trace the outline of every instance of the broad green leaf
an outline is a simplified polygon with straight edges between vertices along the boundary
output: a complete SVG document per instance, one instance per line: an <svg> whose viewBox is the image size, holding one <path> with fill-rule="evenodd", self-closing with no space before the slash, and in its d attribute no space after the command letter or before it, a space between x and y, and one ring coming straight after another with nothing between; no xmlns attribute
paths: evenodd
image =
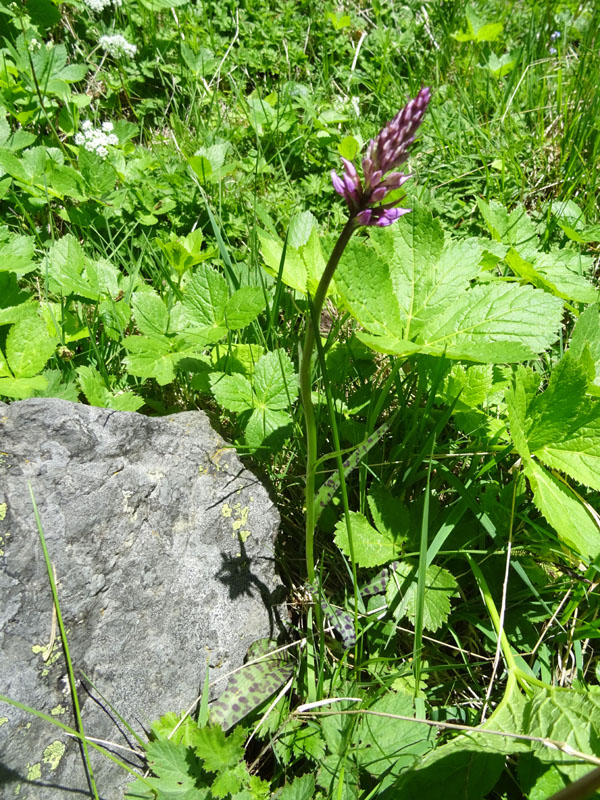
<svg viewBox="0 0 600 800"><path fill-rule="evenodd" d="M241 374L225 375L221 373L213 373L210 377L210 385L214 396L218 403L225 409L238 413L252 409L254 400L251 385L248 379Z"/></svg>
<svg viewBox="0 0 600 800"><path fill-rule="evenodd" d="M167 340L142 336L127 336L122 342L129 354L124 358L124 363L128 371L133 375L144 378L155 378L161 386L173 382L175 375L175 365L187 354L183 353L173 353Z"/></svg>
<svg viewBox="0 0 600 800"><path fill-rule="evenodd" d="M110 408L121 411L135 411L144 405L144 399L128 391L115 394L107 388L98 370L90 366L81 366L77 368L78 383L89 404L93 406Z"/></svg>
<svg viewBox="0 0 600 800"><path fill-rule="evenodd" d="M83 249L75 237L69 234L56 242L50 247L46 258L42 263L41 268L43 272L47 271L51 291L57 294L67 295L75 294L91 300L97 300L103 295L117 295L119 288L119 273L116 267L106 259L93 260L85 255Z"/></svg>
<svg viewBox="0 0 600 800"><path fill-rule="evenodd" d="M84 147L79 147L78 162L82 177L90 194L102 197L113 190L118 179L118 175L114 167L107 161L95 153L89 151Z"/></svg>
<svg viewBox="0 0 600 800"><path fill-rule="evenodd" d="M519 413L521 424L527 439L527 449L547 466L561 471L585 485L600 491L600 403L586 395L587 378L584 366L568 351L554 369L546 390L529 401L522 400ZM513 424L515 420L513 411L509 409ZM515 392L519 384L518 378L515 383ZM517 446L522 456L522 446Z"/></svg>
<svg viewBox="0 0 600 800"><path fill-rule="evenodd" d="M226 304L229 298L227 283L223 275L207 265L202 264L197 267L191 279L185 286L182 303L192 321L197 325L210 326L223 326L225 322L224 317Z"/></svg>
<svg viewBox="0 0 600 800"><path fill-rule="evenodd" d="M250 324L265 308L266 302L263 290L258 287L245 286L236 291L227 302L224 314L226 326L230 330L235 330L243 328Z"/></svg>
<svg viewBox="0 0 600 800"><path fill-rule="evenodd" d="M268 437L288 427L292 421L291 415L285 411L275 410L268 408L255 408L252 413L245 429L245 437L249 446L259 448Z"/></svg>
<svg viewBox="0 0 600 800"><path fill-rule="evenodd" d="M423 616L423 622L424 628L430 631L435 631L445 623L450 613L451 599L455 594L457 589L457 582L450 572L436 565L430 565L426 571L425 600ZM388 607L393 611L396 618L400 619L406 616L414 624L416 610L417 590L416 568L408 563L401 561L390 574L386 589L386 599Z"/></svg>
<svg viewBox="0 0 600 800"><path fill-rule="evenodd" d="M573 331L568 351L578 360L582 360L587 349L595 370L595 375L592 382L600 391L600 305L595 303L584 310L578 319Z"/></svg>
<svg viewBox="0 0 600 800"><path fill-rule="evenodd" d="M361 567L370 567L379 566L395 559L401 550L402 536L395 537L392 532L386 531L380 532L371 526L365 516L357 512L350 512L350 517L354 555L357 564ZM335 543L349 558L351 554L346 523L344 518L336 523Z"/></svg>
<svg viewBox="0 0 600 800"><path fill-rule="evenodd" d="M138 291L134 293L132 300L132 307L137 326L141 333L152 338L161 338L167 333L169 322L169 314L166 306L161 298L153 292L149 291Z"/></svg>
<svg viewBox="0 0 600 800"><path fill-rule="evenodd" d="M397 775L419 763L423 755L435 746L435 730L429 726L390 717L365 714L358 725L353 749L359 765L376 778L384 774L388 776ZM415 717L414 702L411 696L402 692L389 692L370 706L369 710L382 714Z"/></svg>
<svg viewBox="0 0 600 800"><path fill-rule="evenodd" d="M410 530L410 515L407 507L397 498L380 485L375 485L371 490L367 498L369 507L375 526L379 532L388 536L393 540L397 547L406 539Z"/></svg>
<svg viewBox="0 0 600 800"><path fill-rule="evenodd" d="M512 247L507 254L505 260L515 274L529 282L536 287L544 290L564 299L585 303L594 302L598 297L598 291L592 284L581 272L581 268L588 265L582 264L579 256L571 251L558 251L551 253L538 253L528 261L522 258Z"/></svg>
<svg viewBox="0 0 600 800"><path fill-rule="evenodd" d="M455 408L458 412L463 409L472 409L483 404L494 390L494 367L490 364L474 364L467 366L460 364L453 364L449 373L445 378L440 394L449 402L456 402Z"/></svg>
<svg viewBox="0 0 600 800"><path fill-rule="evenodd" d="M532 460L525 464L524 470L533 491L533 499L536 506L557 532L560 539L579 553L593 559L600 555L600 531L598 525L581 501L568 486L537 463Z"/></svg>
<svg viewBox="0 0 600 800"><path fill-rule="evenodd" d="M372 232L369 243L354 241L347 249L336 273L336 285L346 307L368 332L358 337L375 350L405 356L419 352L461 360L501 363L525 360L547 348L555 339L561 322L562 304L560 300L526 286L519 286L496 281L471 286L481 271L482 241L472 240L446 241L440 225L424 212L414 211L407 223Z"/></svg>
<svg viewBox="0 0 600 800"><path fill-rule="evenodd" d="M326 263L321 247L319 234L315 219L310 212L305 212L291 219L285 251L285 259L281 278L284 283L302 294L315 293ZM264 232L258 232L266 271L278 278L285 243ZM335 293L335 282L332 281L327 294Z"/></svg>
<svg viewBox="0 0 600 800"><path fill-rule="evenodd" d="M451 34L453 38L460 42L465 42L469 41L478 42L489 42L496 41L501 35L503 31L503 27L501 23L485 23L479 18L471 7L467 6L466 11L467 24L468 28L466 32L461 31Z"/></svg>
<svg viewBox="0 0 600 800"><path fill-rule="evenodd" d="M290 783L285 786L278 797L278 800L312 800L314 794L315 784L315 778L310 774L306 774L300 777L297 777Z"/></svg>
<svg viewBox="0 0 600 800"><path fill-rule="evenodd" d="M47 388L48 382L46 377L42 375L38 375L34 377L24 378L0 377L0 396L8 397L16 400L25 399L34 396L36 392L42 392Z"/></svg>
<svg viewBox="0 0 600 800"><path fill-rule="evenodd" d="M7 229L3 228L0 231L0 272L12 272L18 275L22 275L30 272L36 269L38 265L33 262L34 250L34 245L33 238L27 236L12 234L8 234Z"/></svg>
<svg viewBox="0 0 600 800"><path fill-rule="evenodd" d="M253 377L253 389L255 396L255 405L273 410L288 408L295 401L298 390L297 377L292 363L285 350L279 349L267 353L258 360Z"/></svg>
<svg viewBox="0 0 600 800"><path fill-rule="evenodd" d="M528 253L536 248L538 238L535 226L522 205L518 204L510 214L502 204L493 200L488 203L477 197L477 204L491 234L495 240L514 247L520 253Z"/></svg>
<svg viewBox="0 0 600 800"><path fill-rule="evenodd" d="M41 371L50 357L54 354L57 342L56 338L49 336L44 322L38 317L27 317L11 327L8 333L6 341L6 357L13 374L16 378L31 378Z"/></svg>

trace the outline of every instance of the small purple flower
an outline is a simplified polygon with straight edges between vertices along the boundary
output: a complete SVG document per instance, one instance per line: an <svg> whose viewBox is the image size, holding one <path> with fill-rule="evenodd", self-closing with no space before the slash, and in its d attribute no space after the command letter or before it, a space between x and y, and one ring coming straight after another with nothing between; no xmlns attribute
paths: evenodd
<svg viewBox="0 0 600 800"><path fill-rule="evenodd" d="M553 41L555 41L561 37L561 33L559 31L555 31L550 35L550 39Z"/></svg>
<svg viewBox="0 0 600 800"><path fill-rule="evenodd" d="M403 215L409 213L410 209L399 208L396 204L400 199L387 204L382 204L386 196L399 188L412 176L402 172L393 171L406 161L417 130L422 121L431 97L430 89L425 87L383 128L376 138L371 140L362 163L364 186L361 182L354 163L342 157L344 168L341 178L334 170L331 174L333 188L345 199L351 214L358 225L374 225L382 227L390 225Z"/></svg>
<svg viewBox="0 0 600 800"><path fill-rule="evenodd" d="M557 49L553 47L550 47L548 52L549 52L550 55L556 55L557 53Z"/></svg>

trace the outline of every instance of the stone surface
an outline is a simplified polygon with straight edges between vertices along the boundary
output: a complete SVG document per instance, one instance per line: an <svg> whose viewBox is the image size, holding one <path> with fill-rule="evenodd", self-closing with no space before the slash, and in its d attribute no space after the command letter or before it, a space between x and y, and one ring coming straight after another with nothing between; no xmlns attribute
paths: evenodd
<svg viewBox="0 0 600 800"><path fill-rule="evenodd" d="M205 414L199 411L157 418L70 403L55 399L32 399L8 405L0 403L0 692L73 727L74 722L59 631L50 650L53 625L53 603L29 491L31 483L59 590L59 599L75 669L88 675L95 687L78 684L86 735L128 746L133 738L119 728L98 691L139 734L164 712L185 710L195 701L202 685L208 661L210 681L239 666L251 642L263 636L277 636L281 628L276 599L281 599L272 552L279 516L261 483L242 466L236 455L212 429ZM0 796L31 800L90 796L78 745L48 723L0 702ZM127 774L100 754L92 751L92 762L101 799L122 798ZM133 754L115 748L114 753L140 764Z"/></svg>

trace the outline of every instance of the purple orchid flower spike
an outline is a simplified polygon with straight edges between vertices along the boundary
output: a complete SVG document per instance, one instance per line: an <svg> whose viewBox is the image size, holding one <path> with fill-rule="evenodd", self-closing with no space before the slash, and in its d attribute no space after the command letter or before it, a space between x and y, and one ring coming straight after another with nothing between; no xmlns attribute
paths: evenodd
<svg viewBox="0 0 600 800"><path fill-rule="evenodd" d="M368 146L366 155L362 160L364 186L361 182L354 163L342 157L344 169L341 177L333 170L331 174L333 187L346 201L351 217L355 219L357 225L374 225L382 227L390 225L411 210L396 206L400 199L390 203L383 203L387 195L401 187L412 175L394 171L406 161L417 130L422 121L431 98L431 90L425 86L381 131L376 138L371 140Z"/></svg>

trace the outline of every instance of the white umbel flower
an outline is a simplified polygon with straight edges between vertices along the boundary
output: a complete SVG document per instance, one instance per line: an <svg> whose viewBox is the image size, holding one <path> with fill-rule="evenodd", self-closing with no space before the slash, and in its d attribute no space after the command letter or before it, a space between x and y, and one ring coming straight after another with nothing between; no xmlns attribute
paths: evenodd
<svg viewBox="0 0 600 800"><path fill-rule="evenodd" d="M92 11L96 13L100 13L106 8L111 6L116 8L122 6L122 0L84 0L85 5Z"/></svg>
<svg viewBox="0 0 600 800"><path fill-rule="evenodd" d="M91 120L86 120L81 123L81 131L75 134L74 139L75 145L82 146L87 150L95 153L103 159L108 155L108 146L113 146L119 143L118 137L112 132L114 127L112 122L103 122L100 128L94 128Z"/></svg>
<svg viewBox="0 0 600 800"><path fill-rule="evenodd" d="M137 51L137 46L131 43L121 34L116 34L112 35L104 35L99 38L99 46L110 55L117 58L124 56L129 58L133 58Z"/></svg>

